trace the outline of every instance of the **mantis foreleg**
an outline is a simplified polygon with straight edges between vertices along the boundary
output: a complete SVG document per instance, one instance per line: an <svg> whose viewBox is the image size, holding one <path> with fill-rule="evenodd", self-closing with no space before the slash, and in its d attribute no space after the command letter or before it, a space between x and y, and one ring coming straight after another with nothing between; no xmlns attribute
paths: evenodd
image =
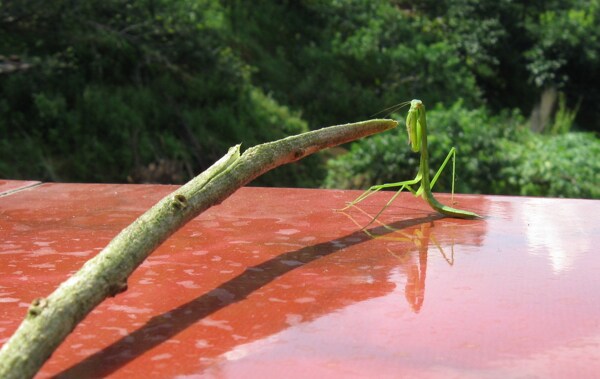
<svg viewBox="0 0 600 379"><path fill-rule="evenodd" d="M411 193L416 194L416 192L411 186L416 184L420 181L420 177L418 177L412 180L393 183L384 184L380 185L375 185L371 187L351 202L347 203L347 206L340 210L344 210L352 206L353 206L379 191L387 188L402 187L398 192L402 191L406 187Z"/></svg>
<svg viewBox="0 0 600 379"><path fill-rule="evenodd" d="M377 219L382 212L388 207L405 188L409 190L411 193L416 194L416 192L411 186L417 184L422 180L419 174L415 179L399 182L380 185L376 185L371 187L357 198L351 202L344 208L341 210L344 210L362 201L371 195L383 189L388 188L400 187L399 189L386 204L372 219L365 227L369 226L373 221Z"/></svg>

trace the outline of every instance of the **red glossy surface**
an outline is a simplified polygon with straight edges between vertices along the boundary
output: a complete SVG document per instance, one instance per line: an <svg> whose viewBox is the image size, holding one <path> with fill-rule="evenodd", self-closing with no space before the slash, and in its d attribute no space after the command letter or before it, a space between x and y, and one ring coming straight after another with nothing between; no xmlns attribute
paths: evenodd
<svg viewBox="0 0 600 379"><path fill-rule="evenodd" d="M71 335L44 366L39 378L60 374L64 377L251 378L278 377L398 377L402 375L430 378L464 377L593 377L600 369L600 257L595 248L600 245L600 201L479 196L457 196L458 205L486 216L484 220L441 219L411 195L401 196L365 234L360 228L369 220L363 212L374 214L391 194L379 193L345 214L332 211L360 193L355 191L245 188L191 222L165 243L130 277L128 291L101 304ZM174 187L167 186L46 184L0 198L0 344L15 330L32 298L47 294L97 252L126 225Z"/></svg>

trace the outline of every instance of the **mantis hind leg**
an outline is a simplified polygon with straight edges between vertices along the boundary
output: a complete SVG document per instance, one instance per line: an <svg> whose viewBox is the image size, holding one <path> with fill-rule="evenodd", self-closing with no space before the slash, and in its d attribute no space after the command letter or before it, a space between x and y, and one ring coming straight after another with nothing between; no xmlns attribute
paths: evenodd
<svg viewBox="0 0 600 379"><path fill-rule="evenodd" d="M453 195L454 195L455 176L456 156L456 150L453 146L449 152L444 161L433 178L430 183L430 190L425 194L425 198L430 205L437 211L447 216L459 218L479 218L480 216L475 213L446 206L440 203L434 197L431 190L439 177L441 173L446 166L452 156L452 193L451 202L454 203Z"/></svg>
<svg viewBox="0 0 600 379"><path fill-rule="evenodd" d="M432 190L434 186L439 177L449 161L452 157L452 179L451 188L452 200L453 198L455 182L456 157L456 148L452 147L438 170L432 179L430 183L430 187Z"/></svg>

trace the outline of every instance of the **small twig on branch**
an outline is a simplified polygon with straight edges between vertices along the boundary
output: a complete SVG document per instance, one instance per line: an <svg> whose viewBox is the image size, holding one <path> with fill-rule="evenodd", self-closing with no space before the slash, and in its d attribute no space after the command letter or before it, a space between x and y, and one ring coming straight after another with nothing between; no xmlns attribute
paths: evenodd
<svg viewBox="0 0 600 379"><path fill-rule="evenodd" d="M329 127L252 147L240 155L240 145L230 148L227 154L208 169L160 201L120 233L96 256L84 264L80 270L63 283L48 297L33 300L25 318L14 334L0 349L0 378L29 378L34 376L42 365L79 322L107 297L114 296L126 290L128 277L160 244L186 223L210 207L221 202L241 187L257 177L278 166L295 161L323 149L345 143L373 134L394 128L398 123L391 120L371 120L362 122Z"/></svg>

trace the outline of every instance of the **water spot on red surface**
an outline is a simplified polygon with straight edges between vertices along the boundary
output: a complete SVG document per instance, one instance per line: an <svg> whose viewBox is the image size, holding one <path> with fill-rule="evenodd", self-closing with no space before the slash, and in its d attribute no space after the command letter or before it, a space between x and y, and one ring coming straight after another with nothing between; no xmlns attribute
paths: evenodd
<svg viewBox="0 0 600 379"><path fill-rule="evenodd" d="M144 308L129 306L113 304L108 307L109 310L114 311L121 312L125 312L129 314L140 314L153 312L151 308Z"/></svg>
<svg viewBox="0 0 600 379"><path fill-rule="evenodd" d="M56 269L56 265L52 263L42 263L38 264L34 264L30 265L30 267L37 268L52 270L54 270Z"/></svg>
<svg viewBox="0 0 600 379"><path fill-rule="evenodd" d="M194 281L180 281L175 283L178 284L178 285L188 289L196 289L201 288L201 287L193 282Z"/></svg>
<svg viewBox="0 0 600 379"><path fill-rule="evenodd" d="M100 329L105 330L112 331L116 332L119 336L127 336L128 334L128 333L127 329L119 327L103 327Z"/></svg>
<svg viewBox="0 0 600 379"><path fill-rule="evenodd" d="M252 242L248 241L239 240L235 240L233 241L229 241L230 244L252 244Z"/></svg>
<svg viewBox="0 0 600 379"><path fill-rule="evenodd" d="M292 235L296 234L300 232L300 230L296 229L281 229L275 232L276 234L287 235Z"/></svg>
<svg viewBox="0 0 600 379"><path fill-rule="evenodd" d="M206 339L199 339L201 340L197 340L195 344L195 347L201 349L208 348L212 346Z"/></svg>
<svg viewBox="0 0 600 379"><path fill-rule="evenodd" d="M299 303L309 303L314 302L317 300L313 297L302 297L294 300L294 302Z"/></svg>
<svg viewBox="0 0 600 379"><path fill-rule="evenodd" d="M173 357L173 355L169 353L162 353L164 354L159 354L154 356L150 358L153 361L157 361L162 360L169 359Z"/></svg>
<svg viewBox="0 0 600 379"><path fill-rule="evenodd" d="M234 330L227 320L216 320L209 317L208 317L201 320L200 324L204 326L212 327L229 331L230 331Z"/></svg>

